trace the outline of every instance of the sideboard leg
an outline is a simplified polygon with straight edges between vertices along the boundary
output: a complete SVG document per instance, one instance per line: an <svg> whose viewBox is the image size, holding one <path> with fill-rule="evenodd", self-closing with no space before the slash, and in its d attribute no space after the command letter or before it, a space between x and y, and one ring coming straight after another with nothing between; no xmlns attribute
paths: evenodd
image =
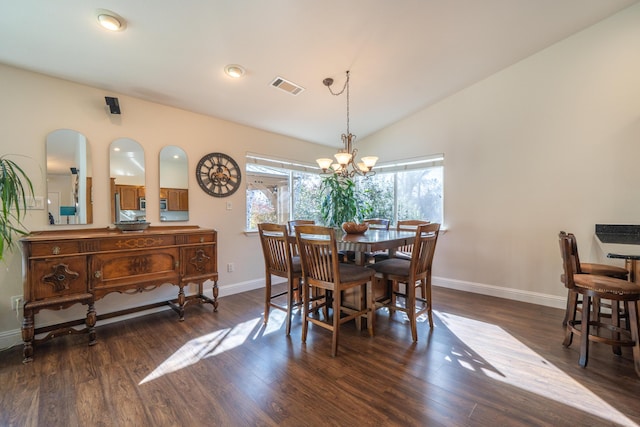
<svg viewBox="0 0 640 427"><path fill-rule="evenodd" d="M93 301L89 301L86 321L86 325L88 329L89 339L89 345L91 346L97 344L95 327L96 321L96 316L95 305Z"/></svg>
<svg viewBox="0 0 640 427"><path fill-rule="evenodd" d="M217 312L218 308L218 285L217 280L214 281L213 290L213 302L214 312Z"/></svg>
<svg viewBox="0 0 640 427"><path fill-rule="evenodd" d="M185 298L184 287L181 283L179 286L178 301L178 309L179 319L180 321L184 321L184 314Z"/></svg>
<svg viewBox="0 0 640 427"><path fill-rule="evenodd" d="M23 363L27 363L33 361L33 351L34 329L34 315L32 310L26 309L24 311L24 316L22 324L22 336L24 344L23 355Z"/></svg>

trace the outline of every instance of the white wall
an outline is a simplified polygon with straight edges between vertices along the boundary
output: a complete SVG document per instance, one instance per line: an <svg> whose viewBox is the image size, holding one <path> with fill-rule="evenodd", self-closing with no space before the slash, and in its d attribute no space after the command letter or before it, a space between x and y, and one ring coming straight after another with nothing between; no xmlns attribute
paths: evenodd
<svg viewBox="0 0 640 427"><path fill-rule="evenodd" d="M562 306L560 297L555 304L552 295L562 297L567 294L559 281L561 266L557 237L559 230L576 232L582 261L610 262L594 236L594 223L640 223L640 5L625 11L516 64L363 140L367 150L385 160L435 153L445 153L445 225L449 230L439 241L434 263L435 284Z"/></svg>
<svg viewBox="0 0 640 427"><path fill-rule="evenodd" d="M141 143L145 148L148 219L153 225L162 225L159 220L159 152L165 145L177 145L185 150L189 159L190 221L183 223L218 229L219 236L218 256L221 294L230 292L230 288L240 289L263 285L263 259L257 236L246 236L243 232L245 221L245 195L242 189L228 198L218 199L207 195L198 187L194 171L199 159L209 152L222 152L232 156L243 168L245 152L261 153L308 162L327 153L325 147L213 118L17 69L0 64L0 155L13 154L27 157L13 157L27 172L33 181L36 195L46 197L45 176L45 138L50 131L63 128L76 130L85 135L91 150L93 163L94 224L86 227L105 227L110 225L109 170L109 144L117 138L128 137ZM17 251L6 254L6 260L0 263L0 348L18 339L20 322L10 307L10 296L22 294L21 253ZM177 288L168 285L152 292L131 296L111 294L96 304L97 310L102 313L132 305L166 299L177 294ZM36 317L36 326L62 319L67 320L84 316L87 307L77 305L66 311L44 311ZM48 225L46 209L30 211L24 223L32 231L52 228ZM107 114L104 95L119 97L122 116ZM233 273L226 273L226 264L232 262L236 265ZM226 201L232 201L233 210L226 210ZM210 296L210 284L207 291Z"/></svg>
<svg viewBox="0 0 640 427"><path fill-rule="evenodd" d="M583 260L607 261L593 234L594 223L640 223L640 168L636 165L640 154L640 6L635 6L484 80L360 142L358 146L386 161L440 152L445 153L445 226L449 229L439 240L434 268L435 284L560 306L566 293L558 280L561 268L556 234L562 229L577 233ZM242 164L247 150L306 162L326 153L326 148L200 115L0 65L0 153L15 153L31 157L21 162L35 182L36 195L46 195L44 184L44 139L50 131L62 128L75 129L87 136L93 155L94 185L94 227L109 225L108 145L118 137L129 137L145 145L147 188L158 188L158 152L164 145L179 145L188 152L190 175L190 223L219 229L220 293L262 283L262 257L256 236L244 236L244 194L240 191L228 199L217 200L202 193L192 175L199 158L212 151L228 153ZM9 307L9 297L22 293L20 253L9 253L0 271L0 343L17 338L19 322ZM176 292L169 286L150 293L124 297L113 294L98 302L98 311L158 300ZM85 308L76 306L67 312L47 312L37 317L37 323L82 316ZM47 229L46 211L31 211L25 223L30 230ZM159 226L157 191L148 191L148 220ZM122 110L121 118L106 113L103 96L118 96ZM223 266L234 261L237 272L227 273ZM225 210L226 201L232 201L234 210Z"/></svg>

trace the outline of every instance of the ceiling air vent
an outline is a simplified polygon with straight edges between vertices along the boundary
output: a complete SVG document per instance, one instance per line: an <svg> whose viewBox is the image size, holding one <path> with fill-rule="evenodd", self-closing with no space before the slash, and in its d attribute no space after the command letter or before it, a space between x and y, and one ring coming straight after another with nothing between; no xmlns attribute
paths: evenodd
<svg viewBox="0 0 640 427"><path fill-rule="evenodd" d="M293 95L297 95L303 91L304 91L304 88L281 77L276 77L271 83L272 86Z"/></svg>

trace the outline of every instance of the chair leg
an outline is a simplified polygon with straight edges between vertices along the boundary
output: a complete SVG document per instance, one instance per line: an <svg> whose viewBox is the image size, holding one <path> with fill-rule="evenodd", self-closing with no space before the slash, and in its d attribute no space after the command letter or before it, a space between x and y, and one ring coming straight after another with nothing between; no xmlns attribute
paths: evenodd
<svg viewBox="0 0 640 427"><path fill-rule="evenodd" d="M389 288L390 292L390 296L389 311L391 317L395 314L396 300L397 300L396 295L396 290L398 290L399 292L398 286L399 286L398 282L394 281L390 281L386 278L383 280L387 280L388 283L390 283Z"/></svg>
<svg viewBox="0 0 640 427"><path fill-rule="evenodd" d="M588 295L584 295L583 298L582 309L581 330L580 353L579 363L581 367L586 367L588 362L589 346L590 324L589 326L591 313L592 298Z"/></svg>
<svg viewBox="0 0 640 427"><path fill-rule="evenodd" d="M291 326L292 308L294 304L294 283L292 278L288 283L289 288L287 294L287 304L286 317L287 315L286 324L286 336L290 335Z"/></svg>
<svg viewBox="0 0 640 427"><path fill-rule="evenodd" d="M357 306L358 311L365 309L367 306L367 295L365 291L364 286L352 289L358 291ZM363 325L362 320L362 316L358 316L353 320L355 321L356 329L361 332Z"/></svg>
<svg viewBox="0 0 640 427"><path fill-rule="evenodd" d="M310 307L310 303L309 298L311 289L305 282L303 285L303 317L301 337L301 342L306 343L307 334L308 330L308 320Z"/></svg>
<svg viewBox="0 0 640 427"><path fill-rule="evenodd" d="M611 323L614 328L616 328L612 330L612 339L620 342L621 336L619 331L621 325L620 320L619 301L611 300ZM612 345L612 350L614 354L618 355L622 354L620 345Z"/></svg>
<svg viewBox="0 0 640 427"><path fill-rule="evenodd" d="M633 349L632 347L635 370L638 376L640 376L640 342L639 325L640 321L639 316L639 301L629 301L628 304L629 323L631 334L632 339L634 342Z"/></svg>
<svg viewBox="0 0 640 427"><path fill-rule="evenodd" d="M406 301L405 301L407 313L409 317L411 332L413 341L415 342L418 340L417 331L416 306L416 302L415 293L416 287L414 283L408 284L407 282L405 292L406 290Z"/></svg>
<svg viewBox="0 0 640 427"><path fill-rule="evenodd" d="M373 281L376 279L374 278L365 284L363 291L368 295L368 301L366 301L367 313L367 323L369 335L372 337L374 336L374 327L376 312L375 302L375 298L373 290Z"/></svg>
<svg viewBox="0 0 640 427"><path fill-rule="evenodd" d="M572 344L573 334L571 329L571 325L576 319L576 315L578 300L578 295L576 292L569 290L567 302L567 312L566 314L567 322L565 322L565 337L562 344L564 347L568 347Z"/></svg>
<svg viewBox="0 0 640 427"><path fill-rule="evenodd" d="M562 325L565 326L567 325L567 321L569 320L569 314L570 310L571 298L572 291L570 290L568 290L567 302L566 306L565 315L562 322Z"/></svg>
<svg viewBox="0 0 640 427"><path fill-rule="evenodd" d="M265 288L265 301L264 320L264 324L267 324L268 322L270 311L270 307L272 288L271 280L271 276L269 272L266 273Z"/></svg>
<svg viewBox="0 0 640 427"><path fill-rule="evenodd" d="M332 334L332 347L331 356L334 357L337 355L337 349L338 345L340 320L341 310L341 291L335 291L333 298L333 316L332 323L333 327Z"/></svg>
<svg viewBox="0 0 640 427"><path fill-rule="evenodd" d="M432 308L432 302L431 281L429 276L428 278L424 279L423 285L424 287L424 292L423 297L427 302L428 312L428 318L430 329L433 329L434 325L433 323Z"/></svg>

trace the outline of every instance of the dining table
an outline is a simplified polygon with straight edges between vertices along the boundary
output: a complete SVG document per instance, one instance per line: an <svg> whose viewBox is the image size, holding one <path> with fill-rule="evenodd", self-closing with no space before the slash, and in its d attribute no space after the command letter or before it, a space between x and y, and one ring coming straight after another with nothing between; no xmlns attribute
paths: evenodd
<svg viewBox="0 0 640 427"><path fill-rule="evenodd" d="M399 247L411 244L414 242L416 234L414 231L407 231L371 229L359 234L350 234L336 228L336 241L338 251L352 251L355 255L355 264L360 265L364 265L366 260L366 254L379 251L388 250L390 258L394 256L395 250ZM292 243L295 243L296 235L292 233L289 237Z"/></svg>
<svg viewBox="0 0 640 427"><path fill-rule="evenodd" d="M347 233L340 229L336 229L336 242L338 251L352 251L355 255L354 264L364 266L367 259L366 254L378 251L389 250L389 257L393 257L396 250L399 247L412 244L415 240L416 235L415 231L372 229L367 230L363 233L355 234ZM357 310L360 309L365 300L361 294L360 296L359 288L354 288L343 292L342 301L344 306ZM374 298L378 298L386 293L386 287L374 280L373 286ZM365 323L358 318L356 321L357 329L364 329ZM296 241L296 234L289 234L289 241L295 245Z"/></svg>

